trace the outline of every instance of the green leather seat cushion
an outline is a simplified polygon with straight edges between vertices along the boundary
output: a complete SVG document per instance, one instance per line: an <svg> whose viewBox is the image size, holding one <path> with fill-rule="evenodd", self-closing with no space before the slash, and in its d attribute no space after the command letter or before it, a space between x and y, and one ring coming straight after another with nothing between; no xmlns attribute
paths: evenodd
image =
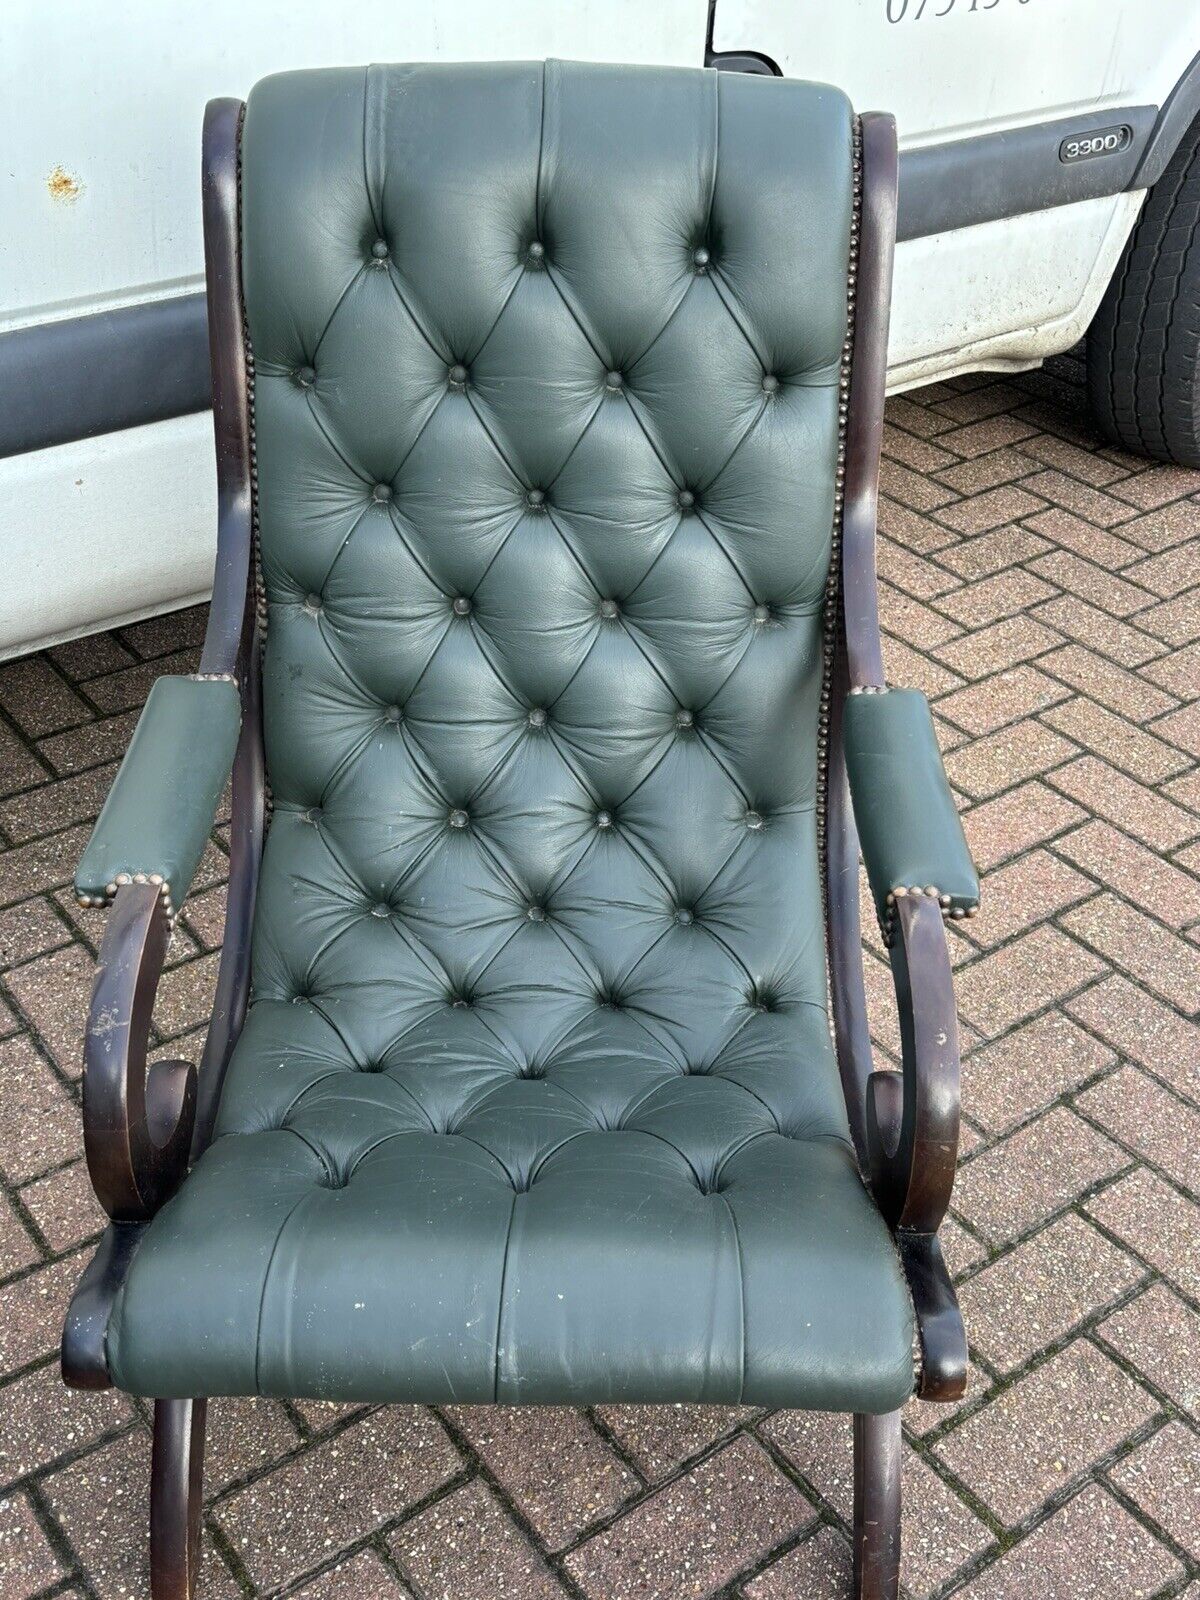
<svg viewBox="0 0 1200 1600"><path fill-rule="evenodd" d="M143 1242L110 1331L109 1354L118 1383L137 1392L305 1395L350 1400L569 1402L698 1401L886 1410L912 1391L911 1310L895 1253L837 1124L809 1086L829 1073L824 1016L812 1005L758 1013L688 1071L679 1049L647 1032L638 1015L575 1001L575 1022L523 1072L526 1053L496 1037L503 1009L490 993L470 1008L398 999L388 1017L357 1015L349 984L339 992L337 1034L312 1004L257 1003L226 1092L223 1120L245 1131L221 1135ZM554 934L532 928L520 938L519 965L533 959L552 978ZM374 1070L354 1070L345 1053L367 1060L391 1031L398 1035ZM678 985L679 1008L704 1005L703 982ZM680 930L677 946L702 946L709 934ZM378 948L393 930L374 922Z"/></svg>
<svg viewBox="0 0 1200 1600"><path fill-rule="evenodd" d="M912 1310L892 1242L856 1171L830 1038L816 820L823 605L833 529L852 203L853 114L841 94L818 86L705 72L538 64L322 71L269 78L250 96L243 144L244 279L255 362L260 521L269 618L264 676L266 755L274 799L253 936L253 1004L222 1095L215 1143L145 1235L109 1327L109 1362L121 1386L152 1395L259 1392L368 1400L713 1401L890 1410L912 1392Z"/></svg>

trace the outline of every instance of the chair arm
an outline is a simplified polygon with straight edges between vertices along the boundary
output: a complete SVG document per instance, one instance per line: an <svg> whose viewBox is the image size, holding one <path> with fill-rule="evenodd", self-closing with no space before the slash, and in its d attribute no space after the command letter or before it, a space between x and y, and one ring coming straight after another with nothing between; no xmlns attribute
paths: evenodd
<svg viewBox="0 0 1200 1600"><path fill-rule="evenodd" d="M85 1153L93 1187L101 1206L116 1223L148 1220L186 1175L197 1097L196 1067L178 1059L147 1064L153 1006L170 935L169 919L158 887L146 881L119 886L99 953L84 1043L82 1101Z"/></svg>
<svg viewBox="0 0 1200 1600"><path fill-rule="evenodd" d="M240 731L241 709L238 687L229 677L165 677L155 682L74 877L77 895L84 905L104 905L113 899L120 884L136 881L159 885L169 918L185 900L212 827L224 785L230 773Z"/></svg>
<svg viewBox="0 0 1200 1600"><path fill-rule="evenodd" d="M938 900L942 913L955 918L974 915L979 903L979 884L944 770L927 701L918 690L850 691L843 710L843 737L850 790L861 848L885 941L892 943L897 900L914 893Z"/></svg>
<svg viewBox="0 0 1200 1600"><path fill-rule="evenodd" d="M960 1109L960 1076L957 1021L953 981L940 907L926 896L904 896L895 905L892 968L900 1021L902 1071L873 1071L867 1080L866 1139L870 1186L883 1217L893 1231L913 1297L922 1349L919 1395L927 1400L957 1400L965 1389L967 1358L965 1330L936 1234L949 1205L956 1168Z"/></svg>

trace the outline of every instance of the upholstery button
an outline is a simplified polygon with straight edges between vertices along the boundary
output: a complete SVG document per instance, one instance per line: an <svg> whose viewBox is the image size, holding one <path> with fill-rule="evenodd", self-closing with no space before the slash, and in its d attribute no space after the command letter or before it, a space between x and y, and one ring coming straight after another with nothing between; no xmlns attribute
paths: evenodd
<svg viewBox="0 0 1200 1600"><path fill-rule="evenodd" d="M683 907L678 907L675 912L675 921L682 926L688 926L692 924L694 920L694 913L689 908Z"/></svg>
<svg viewBox="0 0 1200 1600"><path fill-rule="evenodd" d="M372 243L371 254L375 264L381 265L387 261L389 254L389 247L386 241L381 238Z"/></svg>
<svg viewBox="0 0 1200 1600"><path fill-rule="evenodd" d="M309 593L303 602L305 610L314 615L320 612L322 608L322 603L321 596L314 593Z"/></svg>
<svg viewBox="0 0 1200 1600"><path fill-rule="evenodd" d="M704 271L708 266L710 262L710 254L707 248L702 246L695 249L693 253L693 262L698 271Z"/></svg>
<svg viewBox="0 0 1200 1600"><path fill-rule="evenodd" d="M545 495L544 491L538 488L532 488L528 490L526 497L527 504L532 508L537 509L542 507L545 502Z"/></svg>
<svg viewBox="0 0 1200 1600"><path fill-rule="evenodd" d="M449 368L448 375L449 382L456 386L465 386L468 378L467 368L462 363L456 363Z"/></svg>
<svg viewBox="0 0 1200 1600"><path fill-rule="evenodd" d="M695 504L695 495L693 491L687 489L683 489L679 491L677 498L679 507L684 510L689 510L693 508Z"/></svg>
<svg viewBox="0 0 1200 1600"><path fill-rule="evenodd" d="M613 824L613 818L611 813L607 810L602 809L596 813L595 821L597 828L604 829L610 828Z"/></svg>
<svg viewBox="0 0 1200 1600"><path fill-rule="evenodd" d="M451 827L457 829L465 829L468 825L469 818L466 811L459 808L455 808L449 813L448 822Z"/></svg>
<svg viewBox="0 0 1200 1600"><path fill-rule="evenodd" d="M544 907L535 903L529 905L527 909L527 915L529 921L536 922L544 922L546 919L546 911Z"/></svg>
<svg viewBox="0 0 1200 1600"><path fill-rule="evenodd" d="M322 813L320 807L312 807L301 813L301 820L312 825L316 825L320 820Z"/></svg>
<svg viewBox="0 0 1200 1600"><path fill-rule="evenodd" d="M452 1008L465 1009L470 1008L471 1003L468 997L463 995L455 995L450 997L450 1004Z"/></svg>
<svg viewBox="0 0 1200 1600"><path fill-rule="evenodd" d="M385 503L391 500L392 492L390 485L386 483L380 482L374 485L372 491L372 499L378 503Z"/></svg>
<svg viewBox="0 0 1200 1600"><path fill-rule="evenodd" d="M623 387L624 380L621 372L616 370L611 370L606 373L605 380L605 385L609 390L618 391Z"/></svg>
<svg viewBox="0 0 1200 1600"><path fill-rule="evenodd" d="M764 625L770 620L770 608L764 604L759 604L754 607L753 617L755 624Z"/></svg>
<svg viewBox="0 0 1200 1600"><path fill-rule="evenodd" d="M293 375L295 380L300 387L305 388L311 387L316 378L315 369L306 365L296 369Z"/></svg>
<svg viewBox="0 0 1200 1600"><path fill-rule="evenodd" d="M539 729L545 726L547 719L547 712L541 707L531 709L528 714L528 724L535 729Z"/></svg>
<svg viewBox="0 0 1200 1600"><path fill-rule="evenodd" d="M763 376L761 385L764 392L769 394L777 392L779 385L778 377L773 374L768 373Z"/></svg>
<svg viewBox="0 0 1200 1600"><path fill-rule="evenodd" d="M384 715L385 720L392 724L398 724L402 719L402 712L400 706L392 705L385 708Z"/></svg>
<svg viewBox="0 0 1200 1600"><path fill-rule="evenodd" d="M391 907L384 902L374 903L370 908L370 914L374 917L382 919L391 916Z"/></svg>
<svg viewBox="0 0 1200 1600"><path fill-rule="evenodd" d="M762 829L764 825L764 820L761 814L754 810L748 810L745 814L745 824L747 828L753 831L757 831Z"/></svg>
<svg viewBox="0 0 1200 1600"><path fill-rule="evenodd" d="M544 244L538 240L533 240L528 247L528 257L531 263L539 265L544 262L546 252Z"/></svg>
<svg viewBox="0 0 1200 1600"><path fill-rule="evenodd" d="M453 609L456 615L463 617L469 615L472 609L472 604L470 598L463 596L457 596L453 602Z"/></svg>
<svg viewBox="0 0 1200 1600"><path fill-rule="evenodd" d="M606 599L601 601L599 609L602 617L611 620L616 618L619 613L619 607L616 601L610 599Z"/></svg>
<svg viewBox="0 0 1200 1600"><path fill-rule="evenodd" d="M690 729L694 723L694 716L691 710L681 709L676 713L675 720L676 726L681 730Z"/></svg>

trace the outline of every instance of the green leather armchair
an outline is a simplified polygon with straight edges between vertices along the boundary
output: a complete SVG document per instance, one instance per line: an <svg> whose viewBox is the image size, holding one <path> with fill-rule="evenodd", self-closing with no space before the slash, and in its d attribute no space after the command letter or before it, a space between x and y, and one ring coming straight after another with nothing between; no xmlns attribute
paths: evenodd
<svg viewBox="0 0 1200 1600"><path fill-rule="evenodd" d="M899 1559L899 1412L909 1395L955 1399L965 1383L966 1339L936 1237L953 1181L958 1116L956 1026L942 918L973 913L979 893L922 697L884 685L875 605L874 531L895 197L895 127L824 86L728 73L547 63L289 72L208 109L203 189L221 516L214 601L199 674L156 685L78 872L80 900L111 905L87 1034L83 1114L91 1176L112 1222L73 1299L62 1344L65 1380L154 1399L152 1563L155 1600L193 1592L206 1398L242 1394L435 1403L701 1402L838 1409L856 1415L855 1594L894 1597ZM146 1063L147 1031L162 954L232 770L231 897L214 1014L201 1064ZM903 1070L872 1071L857 910L858 835L897 981Z"/></svg>

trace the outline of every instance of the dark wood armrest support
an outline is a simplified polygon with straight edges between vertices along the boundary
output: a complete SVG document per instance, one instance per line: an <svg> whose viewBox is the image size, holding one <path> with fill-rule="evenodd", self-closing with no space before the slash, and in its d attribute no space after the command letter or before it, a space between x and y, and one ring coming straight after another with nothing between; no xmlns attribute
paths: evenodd
<svg viewBox="0 0 1200 1600"><path fill-rule="evenodd" d="M196 1067L184 1061L161 1061L147 1068L147 1053L154 1001L170 934L170 920L158 884L133 883L120 886L113 902L98 959L84 1045L83 1116L86 1160L96 1196L111 1221L73 1296L64 1328L60 1359L65 1383L74 1388L100 1389L110 1386L104 1337L111 1309L146 1223L186 1176L197 1103Z"/></svg>
<svg viewBox="0 0 1200 1600"><path fill-rule="evenodd" d="M958 1036L953 981L940 907L928 897L906 897L896 903L897 936L892 951L892 967L901 1025L903 1070L873 1072L867 1081L866 1138L870 1184L881 1211L895 1235L914 1299L923 1357L919 1393L924 1399L948 1401L959 1398L965 1389L967 1358L965 1331L936 1234L948 1208L956 1168L960 1104Z"/></svg>
<svg viewBox="0 0 1200 1600"><path fill-rule="evenodd" d="M197 1069L183 1061L159 1062L147 1069L147 1051L154 999L169 937L169 920L157 885L132 883L118 889L99 954L84 1048L83 1107L85 1150L93 1186L102 1207L117 1222L144 1221L154 1214L186 1175L196 1103Z"/></svg>

